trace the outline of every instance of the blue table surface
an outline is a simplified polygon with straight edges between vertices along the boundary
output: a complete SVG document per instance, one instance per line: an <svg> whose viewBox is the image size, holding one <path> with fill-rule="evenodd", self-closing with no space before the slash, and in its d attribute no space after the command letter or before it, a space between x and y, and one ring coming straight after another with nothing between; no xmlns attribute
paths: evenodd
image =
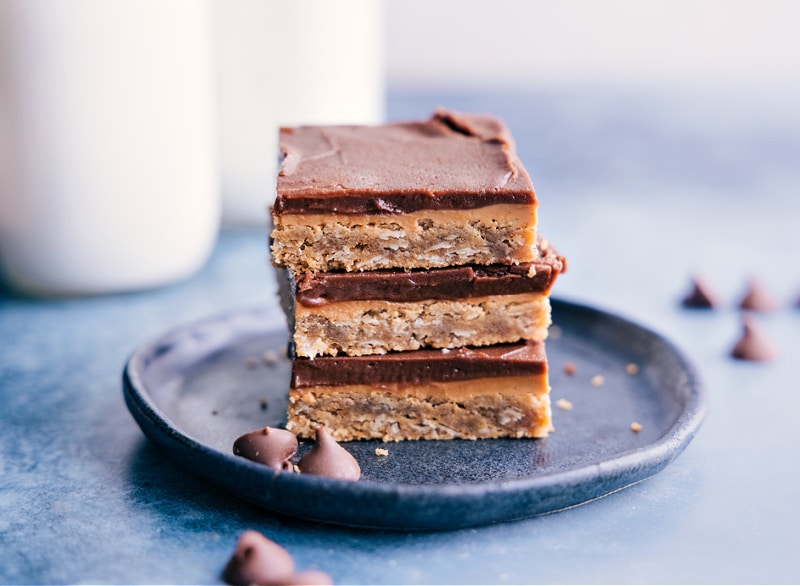
<svg viewBox="0 0 800 586"><path fill-rule="evenodd" d="M425 117L438 105L499 114L507 120L538 190L542 231L570 260L569 272L557 283L556 295L624 315L668 337L695 364L709 393L710 411L702 428L688 448L662 472L640 484L568 511L507 524L442 533L397 533L332 527L275 516L189 474L146 440L123 404L120 379L125 360L137 346L178 325L230 310L275 303L273 280L263 231L223 231L208 266L189 280L157 290L84 299L34 300L0 289L0 582L8 583L216 583L241 531L256 528L288 549L300 568L322 568L340 584L427 583L774 583L799 581L800 473L798 469L800 394L800 309L793 305L800 292L800 113L788 100L762 95L584 92L390 93L390 119ZM750 278L759 278L779 302L779 309L758 319L781 352L768 364L736 362L728 356L741 328L737 302ZM715 312L690 312L679 305L693 274L703 274L724 302Z"/></svg>

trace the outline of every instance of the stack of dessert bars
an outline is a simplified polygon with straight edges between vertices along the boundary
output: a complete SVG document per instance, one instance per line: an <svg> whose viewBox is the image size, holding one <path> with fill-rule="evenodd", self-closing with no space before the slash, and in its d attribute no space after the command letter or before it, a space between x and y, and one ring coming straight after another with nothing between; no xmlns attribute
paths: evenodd
<svg viewBox="0 0 800 586"><path fill-rule="evenodd" d="M283 305L289 321L293 359L287 428L301 437L313 437L315 427L324 426L339 441L376 438L384 440L519 437L545 437L552 429L545 341L551 320L549 293L557 275L565 270L565 261L537 232L537 201L530 178L519 160L508 128L496 117L438 110L429 120L373 126L311 126L281 129L282 160L272 218L271 246L273 263L279 270Z"/></svg>

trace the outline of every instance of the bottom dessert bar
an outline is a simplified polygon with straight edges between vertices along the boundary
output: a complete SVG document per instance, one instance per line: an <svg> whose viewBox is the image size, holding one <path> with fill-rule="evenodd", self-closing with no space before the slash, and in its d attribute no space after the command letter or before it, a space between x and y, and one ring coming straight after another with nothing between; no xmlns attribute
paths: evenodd
<svg viewBox="0 0 800 586"><path fill-rule="evenodd" d="M477 348L461 348L457 350L424 350L386 354L382 356L297 358L293 363L287 428L301 437L313 437L315 426L325 426L336 440L380 439L386 441L426 439L472 439L506 437L545 437L552 429L546 357L543 343L528 342Z"/></svg>

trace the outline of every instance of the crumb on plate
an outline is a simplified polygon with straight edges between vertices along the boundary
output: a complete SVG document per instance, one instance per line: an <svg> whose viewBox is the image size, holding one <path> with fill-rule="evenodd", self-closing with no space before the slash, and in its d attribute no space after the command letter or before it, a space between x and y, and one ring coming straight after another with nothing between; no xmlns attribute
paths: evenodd
<svg viewBox="0 0 800 586"><path fill-rule="evenodd" d="M571 410L573 406L572 402L562 398L563 399L558 399L556 402L556 406L564 410Z"/></svg>
<svg viewBox="0 0 800 586"><path fill-rule="evenodd" d="M598 375L593 376L591 380L591 384L594 386L602 386L604 383L604 378L603 376L598 374Z"/></svg>

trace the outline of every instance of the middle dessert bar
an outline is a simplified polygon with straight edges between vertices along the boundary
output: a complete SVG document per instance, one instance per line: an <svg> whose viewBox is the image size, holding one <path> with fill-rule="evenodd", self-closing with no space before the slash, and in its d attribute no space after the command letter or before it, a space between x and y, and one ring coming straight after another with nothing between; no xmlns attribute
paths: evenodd
<svg viewBox="0 0 800 586"><path fill-rule="evenodd" d="M537 262L509 265L467 266L425 270L318 273L289 274L282 284L288 284L289 290L283 292L296 355L302 357L343 354L356 356L430 348L456 348L462 346L481 346L525 340L544 341L550 321L549 292L558 274L565 270L565 262L546 241L541 240L537 249Z"/></svg>
<svg viewBox="0 0 800 586"><path fill-rule="evenodd" d="M547 365L543 343L528 342L479 348L460 348L456 350L425 350L387 354L382 356L297 358L293 361L287 428L302 437L311 437L316 426L325 426L337 440L378 439L393 441L412 439L471 439L501 437L544 437L552 430Z"/></svg>

